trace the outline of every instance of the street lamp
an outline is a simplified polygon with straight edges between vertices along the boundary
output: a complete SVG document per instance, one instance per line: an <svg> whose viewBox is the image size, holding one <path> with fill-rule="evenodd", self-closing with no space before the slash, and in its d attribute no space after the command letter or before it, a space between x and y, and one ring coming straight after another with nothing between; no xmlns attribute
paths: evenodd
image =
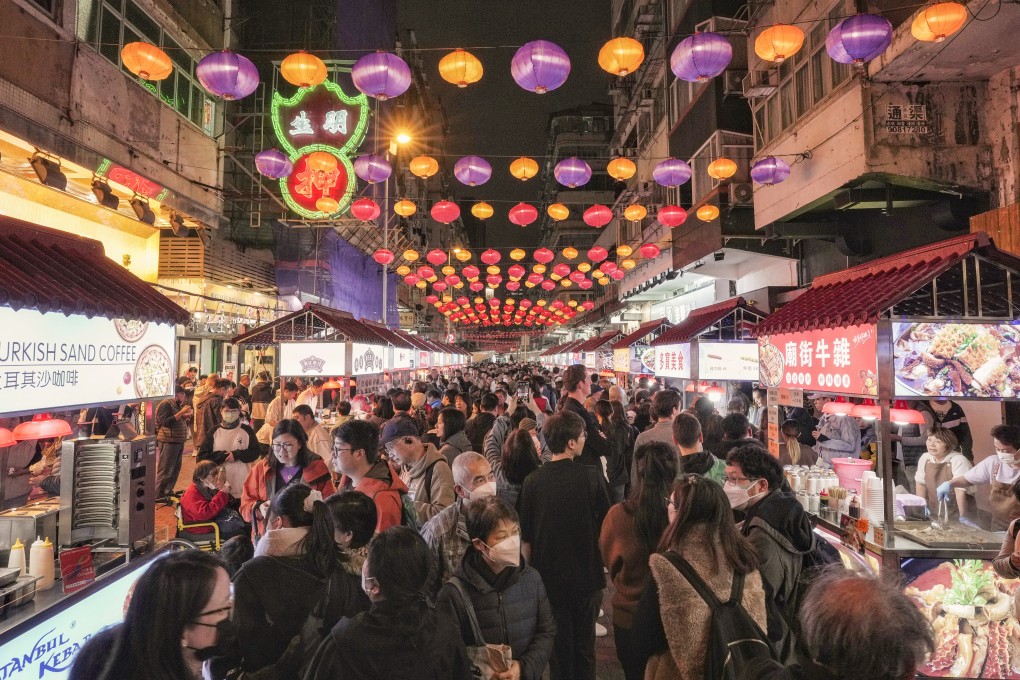
<svg viewBox="0 0 1020 680"><path fill-rule="evenodd" d="M402 145L407 144L412 141L410 135L405 132L401 132L396 135L396 139L397 143Z"/></svg>

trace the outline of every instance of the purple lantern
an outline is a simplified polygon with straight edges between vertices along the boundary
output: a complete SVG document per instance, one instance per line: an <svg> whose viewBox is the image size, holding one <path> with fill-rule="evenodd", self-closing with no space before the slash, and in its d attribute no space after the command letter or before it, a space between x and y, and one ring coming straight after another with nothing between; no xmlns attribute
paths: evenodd
<svg viewBox="0 0 1020 680"><path fill-rule="evenodd" d="M569 57L563 49L554 43L543 40L537 40L525 44L519 48L512 59L511 72L514 79L523 89L540 94L556 89L565 83L571 69Z"/></svg>
<svg viewBox="0 0 1020 680"><path fill-rule="evenodd" d="M392 169L390 165L384 156L377 154L365 154L355 158L353 162L354 170L356 175L363 180L370 183L383 182L391 175Z"/></svg>
<svg viewBox="0 0 1020 680"><path fill-rule="evenodd" d="M454 175L461 183L470 186L475 186L484 184L490 179L492 172L491 165L484 159L478 156L466 156L459 159L456 163L454 169Z"/></svg>
<svg viewBox="0 0 1020 680"><path fill-rule="evenodd" d="M203 87L209 92L226 100L235 100L244 98L254 92L259 83L259 76L256 67L249 59L235 52L225 50L211 53L202 58L196 67L196 76Z"/></svg>
<svg viewBox="0 0 1020 680"><path fill-rule="evenodd" d="M846 64L855 63L860 64L874 59L887 49L891 43L893 28L889 20L879 15L863 13L846 18L834 27L829 33L826 40L826 48L830 57L837 62Z"/></svg>
<svg viewBox="0 0 1020 680"><path fill-rule="evenodd" d="M668 187L678 186L690 180L692 173L691 167L685 161L674 158L669 158L659 163L653 170L653 178L658 184Z"/></svg>
<svg viewBox="0 0 1020 680"><path fill-rule="evenodd" d="M556 180L561 184L568 187L573 188L584 185L590 180L592 173L591 167L584 161L576 157L571 157L560 161L554 168L554 175Z"/></svg>
<svg viewBox="0 0 1020 680"><path fill-rule="evenodd" d="M270 179L279 179L289 176L293 169L293 165L289 159L280 151L276 149L267 149L256 154L255 159L256 168L260 174Z"/></svg>
<svg viewBox="0 0 1020 680"><path fill-rule="evenodd" d="M688 37L678 44L670 57L670 68L677 78L691 82L703 82L722 73L730 63L732 56L732 46L725 36L712 32L701 32Z"/></svg>
<svg viewBox="0 0 1020 680"><path fill-rule="evenodd" d="M750 175L755 182L766 185L772 185L777 184L787 179L791 172L790 167L784 160L771 156L767 156L754 164L750 171Z"/></svg>
<svg viewBox="0 0 1020 680"><path fill-rule="evenodd" d="M351 75L353 83L358 90L367 95L383 101L403 94L409 88L411 81L411 72L405 61L395 54L380 51L364 55L356 61L352 68Z"/></svg>

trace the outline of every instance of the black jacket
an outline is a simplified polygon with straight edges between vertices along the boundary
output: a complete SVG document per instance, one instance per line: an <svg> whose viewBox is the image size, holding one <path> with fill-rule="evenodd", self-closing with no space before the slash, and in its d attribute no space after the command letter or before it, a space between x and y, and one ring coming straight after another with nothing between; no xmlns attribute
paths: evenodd
<svg viewBox="0 0 1020 680"><path fill-rule="evenodd" d="M588 412L581 403L571 397L567 397L563 403L562 409L578 414L585 422L586 428L586 440L582 452L577 460L583 464L596 467L600 470L599 478L603 479L601 459L609 456L611 452L609 441L604 437L598 427L595 417Z"/></svg>
<svg viewBox="0 0 1020 680"><path fill-rule="evenodd" d="M370 610L351 618L342 619L320 645L313 658L305 680L332 680L337 677L346 680L472 680L471 669L457 625L444 613L431 608L423 601L392 602L383 600L372 604Z"/></svg>
<svg viewBox="0 0 1020 680"><path fill-rule="evenodd" d="M496 419L495 413L481 412L467 420L464 431L471 443L471 450L480 453L484 453L484 443L485 437L491 429Z"/></svg>

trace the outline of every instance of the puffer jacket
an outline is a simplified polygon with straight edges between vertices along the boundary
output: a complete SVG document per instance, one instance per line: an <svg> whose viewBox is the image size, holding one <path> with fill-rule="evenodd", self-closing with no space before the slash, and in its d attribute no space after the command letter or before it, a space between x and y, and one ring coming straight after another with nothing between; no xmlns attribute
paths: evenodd
<svg viewBox="0 0 1020 680"><path fill-rule="evenodd" d="M466 434L462 431L456 433L444 441L442 446L440 452L451 465L458 455L464 452L473 450L472 445Z"/></svg>
<svg viewBox="0 0 1020 680"><path fill-rule="evenodd" d="M424 523L454 502L455 498L452 470L445 457L431 444L424 444L426 451L424 456L411 467L403 470L400 474L400 478L406 485L420 522Z"/></svg>
<svg viewBox="0 0 1020 680"><path fill-rule="evenodd" d="M458 623L466 645L475 646L483 644L508 644L512 649L512 658L521 663L521 679L526 680L540 680L551 656L556 627L541 576L523 561L519 567L506 567L513 572L503 590L496 590L479 571L488 568L479 552L472 546L468 550L455 574L469 595L484 641L474 640L463 599L453 583L446 583L439 594L437 606L445 611Z"/></svg>

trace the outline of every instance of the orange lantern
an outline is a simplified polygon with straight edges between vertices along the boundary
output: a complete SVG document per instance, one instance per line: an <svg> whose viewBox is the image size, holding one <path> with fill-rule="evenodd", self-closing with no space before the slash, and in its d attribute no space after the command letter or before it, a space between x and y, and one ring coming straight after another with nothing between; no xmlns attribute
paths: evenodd
<svg viewBox="0 0 1020 680"><path fill-rule="evenodd" d="M509 256L512 260L519 261L523 259L526 255L526 252L522 249L516 248L510 251Z"/></svg>
<svg viewBox="0 0 1020 680"><path fill-rule="evenodd" d="M334 198L327 196L322 196L316 202L316 209L322 212L329 214L335 213L339 208L339 202Z"/></svg>
<svg viewBox="0 0 1020 680"><path fill-rule="evenodd" d="M619 181L624 181L634 176L637 169L635 163L629 159L621 157L617 157L610 161L607 166L607 172L610 176Z"/></svg>
<svg viewBox="0 0 1020 680"><path fill-rule="evenodd" d="M578 252L575 248L567 246L569 247L563 249L562 253L563 257L569 260L575 259L578 255Z"/></svg>
<svg viewBox="0 0 1020 680"><path fill-rule="evenodd" d="M302 88L310 88L321 84L327 78L327 69L325 63L319 58L303 51L288 55L282 62L280 68L281 76L290 83Z"/></svg>
<svg viewBox="0 0 1020 680"><path fill-rule="evenodd" d="M631 204L624 211L624 218L630 221L639 221L643 219L647 216L647 209L643 206L639 204Z"/></svg>
<svg viewBox="0 0 1020 680"><path fill-rule="evenodd" d="M709 222L715 219L719 216L720 212L719 208L716 206L709 203L698 208L696 214L699 219L706 222Z"/></svg>
<svg viewBox="0 0 1020 680"><path fill-rule="evenodd" d="M536 273L543 274L547 271L546 264L536 264L532 267L532 271Z"/></svg>
<svg viewBox="0 0 1020 680"><path fill-rule="evenodd" d="M491 275L495 275L499 274L501 270L498 266L494 265L489 265L486 270L487 274Z"/></svg>
<svg viewBox="0 0 1020 680"><path fill-rule="evenodd" d="M624 257L629 257L633 253L633 249L628 245L622 244L616 247L616 252L617 256Z"/></svg>
<svg viewBox="0 0 1020 680"><path fill-rule="evenodd" d="M170 58L163 50L156 46L145 42L132 42L125 45L121 52L122 63L131 72L144 80L157 81L166 79L172 72L173 66Z"/></svg>
<svg viewBox="0 0 1020 680"><path fill-rule="evenodd" d="M929 42L941 42L948 36L960 30L966 22L967 16L967 11L964 5L956 2L941 2L929 6L921 10L912 23L911 28L912 35L918 40Z"/></svg>
<svg viewBox="0 0 1020 680"><path fill-rule="evenodd" d="M724 180L728 179L736 174L737 168L736 162L731 159L723 157L715 160L710 163L707 169L708 176L718 180Z"/></svg>
<svg viewBox="0 0 1020 680"><path fill-rule="evenodd" d="M623 269L628 270L632 269L636 266L636 262L632 259L626 259L622 261L621 260L620 265Z"/></svg>
<svg viewBox="0 0 1020 680"><path fill-rule="evenodd" d="M780 24L776 24L762 31L755 40L754 48L757 55L763 60L780 63L797 53L802 47L804 40L804 32L796 26Z"/></svg>
<svg viewBox="0 0 1020 680"><path fill-rule="evenodd" d="M589 262L582 262L577 265L577 270L586 273L592 270L592 266Z"/></svg>
<svg viewBox="0 0 1020 680"><path fill-rule="evenodd" d="M561 221L567 219L570 213L569 209L561 203L554 203L547 207L547 214L555 221Z"/></svg>
<svg viewBox="0 0 1020 680"><path fill-rule="evenodd" d="M411 200L403 199L394 204L393 210L397 214L403 217L407 217L414 214L417 210L416 206Z"/></svg>
<svg viewBox="0 0 1020 680"><path fill-rule="evenodd" d="M492 206L485 202L478 202L471 207L471 214L478 219L483 220L487 219L494 214L494 210Z"/></svg>
<svg viewBox="0 0 1020 680"><path fill-rule="evenodd" d="M526 181L536 176L539 170L539 165L534 159L527 157L520 157L511 163L510 168L511 174L516 178L522 181Z"/></svg>
<svg viewBox="0 0 1020 680"><path fill-rule="evenodd" d="M449 265L445 265L441 270L444 276L450 276L456 273L455 268Z"/></svg>
<svg viewBox="0 0 1020 680"><path fill-rule="evenodd" d="M411 272L411 268L406 265L401 265L396 268L396 273L400 276L405 276Z"/></svg>
<svg viewBox="0 0 1020 680"><path fill-rule="evenodd" d="M338 159L330 153L322 151L315 151L308 155L306 161L306 165L308 169L314 172L331 172L337 169Z"/></svg>
<svg viewBox="0 0 1020 680"><path fill-rule="evenodd" d="M431 157L426 155L422 155L414 158L409 162L409 170L419 178L426 179L436 174L439 169L438 161Z"/></svg>
<svg viewBox="0 0 1020 680"><path fill-rule="evenodd" d="M454 255L457 260L461 262L465 262L471 259L471 254L469 251L462 249L454 249Z"/></svg>
<svg viewBox="0 0 1020 680"><path fill-rule="evenodd" d="M441 58L438 67L440 75L444 80L461 88L479 81L483 74L483 67L480 61L472 54L459 48Z"/></svg>
<svg viewBox="0 0 1020 680"><path fill-rule="evenodd" d="M428 285L427 281L423 280L420 280L416 282L415 286L420 289L425 289Z"/></svg>
<svg viewBox="0 0 1020 680"><path fill-rule="evenodd" d="M418 251L411 249L407 249L402 254L403 258L409 262L413 262L417 261L420 257L420 253Z"/></svg>
<svg viewBox="0 0 1020 680"><path fill-rule="evenodd" d="M642 44L633 38L625 37L619 37L606 42L599 51L598 62L600 67L611 74L622 77L634 72L644 61L645 53Z"/></svg>

